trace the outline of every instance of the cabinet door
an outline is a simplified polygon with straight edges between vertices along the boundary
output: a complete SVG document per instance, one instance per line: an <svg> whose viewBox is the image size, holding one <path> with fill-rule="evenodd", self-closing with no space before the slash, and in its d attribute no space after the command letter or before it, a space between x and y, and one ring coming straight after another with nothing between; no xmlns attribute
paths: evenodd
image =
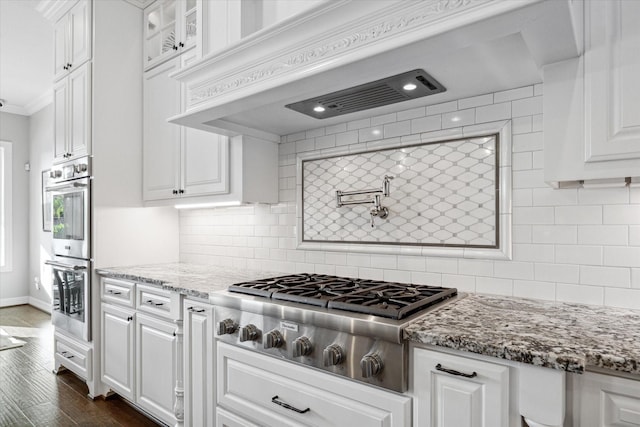
<svg viewBox="0 0 640 427"><path fill-rule="evenodd" d="M68 15L64 15L60 20L56 22L53 29L54 33L54 82L68 73L66 67L68 54L67 53L67 41L69 37L69 31L70 33Z"/></svg>
<svg viewBox="0 0 640 427"><path fill-rule="evenodd" d="M53 152L55 161L65 160L65 156L67 152L67 138L68 132L67 128L68 124L68 112L67 108L68 102L67 98L68 94L67 86L68 84L68 79L63 79L56 83L53 88L54 123L54 141Z"/></svg>
<svg viewBox="0 0 640 427"><path fill-rule="evenodd" d="M131 400L134 398L134 349L134 311L121 308L108 304L102 304L102 324L101 377L103 382L111 387L114 391Z"/></svg>
<svg viewBox="0 0 640 427"><path fill-rule="evenodd" d="M90 154L91 138L91 63L87 63L70 74L68 80L69 117L68 130L69 134L67 138L67 151L73 157L82 156Z"/></svg>
<svg viewBox="0 0 640 427"><path fill-rule="evenodd" d="M457 356L415 348L414 353L414 364L413 387L415 397L414 404L414 424L436 427L508 427L509 393L509 367L502 366ZM454 374L457 372L468 375L468 377Z"/></svg>
<svg viewBox="0 0 640 427"><path fill-rule="evenodd" d="M145 10L145 27L144 40L145 70L148 70L166 60L177 55L180 51L177 18L179 14L180 3L175 0L162 0L155 3Z"/></svg>
<svg viewBox="0 0 640 427"><path fill-rule="evenodd" d="M176 325L171 322L159 320L138 312L136 316L136 373L135 392L137 404L150 413L169 425L173 425L177 422L174 413L175 392L177 373L177 348Z"/></svg>
<svg viewBox="0 0 640 427"><path fill-rule="evenodd" d="M84 63L90 59L92 50L91 41L92 26L91 1L85 0L81 0L77 5L72 8L68 15L70 32L68 41L67 58L69 70L72 71L78 68Z"/></svg>
<svg viewBox="0 0 640 427"><path fill-rule="evenodd" d="M168 123L167 118L178 114L180 83L167 75L177 69L179 59L177 58L159 66L145 74L144 91L144 111L143 160L143 198L148 201L175 198L180 184L180 126Z"/></svg>
<svg viewBox="0 0 640 427"><path fill-rule="evenodd" d="M640 24L640 2L629 0L612 0L585 2L585 100L587 129L585 160L591 162L640 158L640 78Z"/></svg>
<svg viewBox="0 0 640 427"><path fill-rule="evenodd" d="M214 426L214 399L213 395L214 383L213 333L213 307L207 304L199 303L185 299L184 305L185 321L184 350L184 374L185 418L185 425L200 426Z"/></svg>
<svg viewBox="0 0 640 427"><path fill-rule="evenodd" d="M574 375L574 425L582 427L640 427L640 381L587 372L582 375Z"/></svg>

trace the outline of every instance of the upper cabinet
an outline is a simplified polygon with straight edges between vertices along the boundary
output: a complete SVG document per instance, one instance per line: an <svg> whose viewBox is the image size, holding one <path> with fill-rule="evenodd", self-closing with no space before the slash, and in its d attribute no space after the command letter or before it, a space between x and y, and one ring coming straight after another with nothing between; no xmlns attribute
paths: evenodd
<svg viewBox="0 0 640 427"><path fill-rule="evenodd" d="M554 186L561 186L565 183L586 180L613 180L622 183L625 178L640 179L640 79L640 28L637 24L640 20L640 2L627 0L591 1L584 3L585 46L583 56L544 67L544 74L545 180Z"/></svg>
<svg viewBox="0 0 640 427"><path fill-rule="evenodd" d="M163 62L196 46L199 32L198 28L201 22L200 13L202 6L202 0L160 0L145 9L144 18L145 29L144 38L144 67L146 71Z"/></svg>
<svg viewBox="0 0 640 427"><path fill-rule="evenodd" d="M83 64L91 58L92 50L92 25L91 0L81 0L67 13L54 24L54 81L58 80L64 76L77 69Z"/></svg>

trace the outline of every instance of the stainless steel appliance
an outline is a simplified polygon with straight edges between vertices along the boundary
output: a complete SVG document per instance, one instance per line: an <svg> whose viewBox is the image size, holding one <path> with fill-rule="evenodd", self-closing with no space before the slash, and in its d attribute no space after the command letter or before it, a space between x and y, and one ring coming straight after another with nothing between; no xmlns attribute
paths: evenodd
<svg viewBox="0 0 640 427"><path fill-rule="evenodd" d="M57 328L85 341L90 341L91 306L90 301L91 278L92 274L91 267L90 238L91 166L89 157L83 157L53 166L50 172L51 184L45 189L51 193L52 213L52 234L54 259L44 262L51 266L53 287L52 322Z"/></svg>
<svg viewBox="0 0 640 427"><path fill-rule="evenodd" d="M56 255L84 259L90 259L90 192L91 182L90 157L84 157L53 166L50 172L51 183L46 189L52 195L52 218L53 250Z"/></svg>
<svg viewBox="0 0 640 427"><path fill-rule="evenodd" d="M230 344L308 366L358 381L399 392L406 392L408 380L408 351L403 336L404 325L458 294L457 289L347 278L315 274L297 274L233 285L225 292L213 294L211 300L216 306L214 317L217 326L216 339Z"/></svg>

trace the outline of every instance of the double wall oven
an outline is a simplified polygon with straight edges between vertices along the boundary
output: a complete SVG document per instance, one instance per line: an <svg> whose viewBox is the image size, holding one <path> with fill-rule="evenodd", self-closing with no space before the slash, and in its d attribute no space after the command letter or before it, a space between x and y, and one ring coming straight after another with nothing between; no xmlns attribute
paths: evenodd
<svg viewBox="0 0 640 427"><path fill-rule="evenodd" d="M52 268L53 289L52 296L52 321L55 326L73 336L86 341L90 341L90 295L92 270L91 265L90 218L91 186L91 166L89 157L83 157L53 166L50 173L50 183L46 189L51 195L52 211L52 234L54 259L45 262Z"/></svg>

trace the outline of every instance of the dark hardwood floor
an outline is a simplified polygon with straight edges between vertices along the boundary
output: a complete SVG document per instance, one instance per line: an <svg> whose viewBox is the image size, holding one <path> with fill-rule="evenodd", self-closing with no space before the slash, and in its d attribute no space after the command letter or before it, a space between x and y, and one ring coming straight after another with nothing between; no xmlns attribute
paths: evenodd
<svg viewBox="0 0 640 427"><path fill-rule="evenodd" d="M0 351L0 426L157 426L157 424L137 411L116 395L108 399L99 398L92 400L87 397L88 390L84 382L68 370L55 376L52 372L53 366L53 331L48 314L27 305L0 308L0 326L12 335L26 342L22 347Z"/></svg>

